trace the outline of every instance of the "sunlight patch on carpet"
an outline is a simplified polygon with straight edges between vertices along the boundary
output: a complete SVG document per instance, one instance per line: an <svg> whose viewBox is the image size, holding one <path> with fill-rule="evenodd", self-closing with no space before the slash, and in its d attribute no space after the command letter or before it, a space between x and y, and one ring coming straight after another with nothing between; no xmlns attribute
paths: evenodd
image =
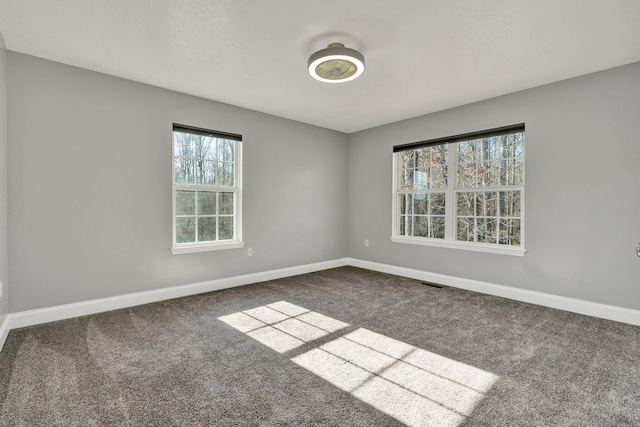
<svg viewBox="0 0 640 427"><path fill-rule="evenodd" d="M280 353L290 351L304 344L318 339L345 328L348 324L284 301L274 303L220 317L219 319L238 330L248 335L263 344Z"/></svg>
<svg viewBox="0 0 640 427"><path fill-rule="evenodd" d="M295 363L366 403L410 426L458 426L469 416L498 378L494 374L411 345L363 328L358 328L290 359ZM308 310L285 301L275 303L224 316L219 319L279 353L284 353L332 334L338 335L348 324L319 313Z"/></svg>

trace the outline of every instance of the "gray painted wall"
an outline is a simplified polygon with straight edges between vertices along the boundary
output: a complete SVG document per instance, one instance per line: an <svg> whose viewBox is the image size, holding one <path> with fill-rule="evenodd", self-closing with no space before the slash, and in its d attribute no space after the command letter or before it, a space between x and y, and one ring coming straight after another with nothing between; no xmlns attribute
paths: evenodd
<svg viewBox="0 0 640 427"><path fill-rule="evenodd" d="M8 208L11 293L9 299L9 312L14 312L329 260L346 256L346 204L347 138L344 134L28 56L9 51ZM178 255L171 255L171 127L174 122L244 135L244 192L243 205L245 249ZM248 247L253 248L253 257L245 255Z"/></svg>
<svg viewBox="0 0 640 427"><path fill-rule="evenodd" d="M640 238L640 198L638 194L640 147L640 63L570 80L352 134L344 134L15 53L8 52L8 253L0 222L0 258L9 253L11 290L0 301L0 313L14 312L340 258L347 256L640 310L640 261L634 250ZM512 124L526 122L526 256L519 257L391 243L391 149L393 145ZM244 249L172 256L169 251L171 240L171 122L244 134ZM2 113L6 58L0 55L0 124L5 124L7 115ZM6 204L0 195L0 221L5 221ZM0 132L0 150L7 146L7 138ZM248 246L254 249L254 257L245 256ZM6 175L0 172L0 193ZM370 239L370 248L363 248L363 239Z"/></svg>
<svg viewBox="0 0 640 427"><path fill-rule="evenodd" d="M8 291L7 268L7 53L1 34L0 36L0 279L3 283L2 288L2 296L0 299L0 324L8 312Z"/></svg>
<svg viewBox="0 0 640 427"><path fill-rule="evenodd" d="M349 207L348 211L349 255L356 258L472 279L640 310L640 260L634 252L640 238L640 63L630 65L364 131L349 135ZM526 122L526 248L529 252L523 258L443 248L425 247L391 242L392 146L396 145L512 124ZM363 239L370 239L370 248L363 247Z"/></svg>

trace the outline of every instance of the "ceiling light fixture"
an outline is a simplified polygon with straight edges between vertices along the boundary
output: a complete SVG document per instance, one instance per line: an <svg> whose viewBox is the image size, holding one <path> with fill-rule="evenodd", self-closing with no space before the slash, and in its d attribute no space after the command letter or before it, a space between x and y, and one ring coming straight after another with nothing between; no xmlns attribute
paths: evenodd
<svg viewBox="0 0 640 427"><path fill-rule="evenodd" d="M364 56L359 52L353 49L347 48L342 43L332 43L326 48L316 52L309 57L308 64L308 70L310 75L317 80L328 83L341 83L351 81L359 77L364 71Z"/></svg>

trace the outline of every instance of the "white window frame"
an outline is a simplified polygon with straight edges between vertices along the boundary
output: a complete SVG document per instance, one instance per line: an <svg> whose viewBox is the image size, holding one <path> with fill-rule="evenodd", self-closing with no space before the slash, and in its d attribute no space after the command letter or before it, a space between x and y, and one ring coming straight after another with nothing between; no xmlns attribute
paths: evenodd
<svg viewBox="0 0 640 427"><path fill-rule="evenodd" d="M206 131L208 130L190 126L174 124L171 133L171 145L172 193L172 244L171 251L173 255L202 252L244 248L242 237L242 148L242 136L215 131L210 131L213 138L225 139L225 135L232 135L235 149L234 156L234 186L226 186L195 184L175 184L175 159L174 134L176 127L187 130ZM234 240L223 240L180 243L176 243L176 192L180 190L196 191L229 192L234 193Z"/></svg>
<svg viewBox="0 0 640 427"><path fill-rule="evenodd" d="M401 177L398 165L400 152L394 152L392 158L393 163L392 196L392 225L391 242L398 243L420 245L491 253L515 256L524 256L526 252L525 245L525 186L524 177L526 165L525 157L526 143L523 149L523 185L514 186L479 187L469 188L456 188L457 172L457 155L456 144L465 139L457 139L452 142L442 142L448 144L447 157L448 175L447 186L445 190L445 235L443 239L426 237L406 236L400 234L400 207L399 194L415 193L415 191L405 191L398 189ZM456 218L456 192L509 191L521 190L520 246L503 245L495 243L488 243L461 241L455 240L457 223ZM439 189L424 190L425 193L432 192L443 192ZM470 136L467 141L479 138Z"/></svg>

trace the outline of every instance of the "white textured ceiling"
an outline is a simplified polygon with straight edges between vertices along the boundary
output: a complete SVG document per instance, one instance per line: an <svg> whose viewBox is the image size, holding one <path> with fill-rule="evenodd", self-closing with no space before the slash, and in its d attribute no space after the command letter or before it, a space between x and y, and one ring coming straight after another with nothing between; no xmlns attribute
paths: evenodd
<svg viewBox="0 0 640 427"><path fill-rule="evenodd" d="M7 49L345 132L352 132L580 75L640 61L640 0L325 0L319 1L281 0L0 0L0 31ZM305 71L308 56L335 41L361 51L366 57L366 73L357 81L330 85L315 81Z"/></svg>

